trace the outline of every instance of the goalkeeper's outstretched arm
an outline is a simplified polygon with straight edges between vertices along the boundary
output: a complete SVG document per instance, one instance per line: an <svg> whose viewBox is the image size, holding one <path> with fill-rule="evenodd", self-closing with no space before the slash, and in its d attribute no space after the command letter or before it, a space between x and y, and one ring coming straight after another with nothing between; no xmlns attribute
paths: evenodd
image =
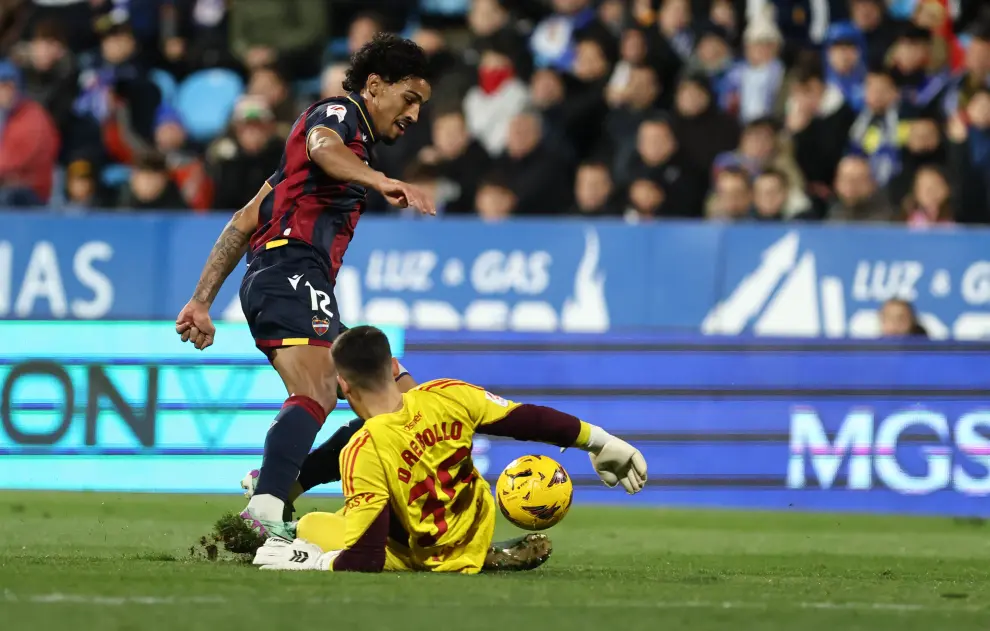
<svg viewBox="0 0 990 631"><path fill-rule="evenodd" d="M608 433L602 428L550 407L526 404L511 404L505 401L508 412L495 420L491 420L491 415L483 415L476 431L482 434L506 437L524 441L535 441L555 445L562 448L575 447L588 452L594 468L605 484L611 487L621 484L629 494L638 493L644 486L647 479L647 464L641 452L627 442Z"/></svg>

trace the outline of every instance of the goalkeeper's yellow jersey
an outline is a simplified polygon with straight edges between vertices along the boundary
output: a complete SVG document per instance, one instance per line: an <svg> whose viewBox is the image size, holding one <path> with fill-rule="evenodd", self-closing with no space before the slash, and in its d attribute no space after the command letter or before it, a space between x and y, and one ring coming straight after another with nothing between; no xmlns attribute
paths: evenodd
<svg viewBox="0 0 990 631"><path fill-rule="evenodd" d="M362 429L353 436L341 455L341 469L345 506L347 549L360 545L360 541L384 514L389 521L388 549L404 551L411 569L435 569L477 536L480 521L492 521L485 527L489 540L494 518L493 501L489 486L476 469L472 457L473 434L483 426L498 422L520 405L492 394L480 387L452 379L442 379L425 383L405 393L401 410L368 419ZM481 560L475 559L463 568L443 568L449 571L478 571L469 566L480 565L490 541L480 542Z"/></svg>

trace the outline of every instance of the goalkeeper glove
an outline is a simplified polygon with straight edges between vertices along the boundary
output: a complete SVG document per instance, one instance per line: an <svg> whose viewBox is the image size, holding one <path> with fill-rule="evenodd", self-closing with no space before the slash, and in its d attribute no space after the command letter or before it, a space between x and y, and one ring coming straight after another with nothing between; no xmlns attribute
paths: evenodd
<svg viewBox="0 0 990 631"><path fill-rule="evenodd" d="M605 484L611 488L620 483L629 494L634 494L642 490L647 479L647 464L640 451L622 439L613 436L598 426L588 423L590 431L586 444L582 448L588 452L593 468Z"/></svg>
<svg viewBox="0 0 990 631"><path fill-rule="evenodd" d="M620 483L628 494L635 494L644 488L647 478L647 464L640 451L622 439L610 436L598 452L589 451L589 456L593 467L603 482L609 487L613 487Z"/></svg>

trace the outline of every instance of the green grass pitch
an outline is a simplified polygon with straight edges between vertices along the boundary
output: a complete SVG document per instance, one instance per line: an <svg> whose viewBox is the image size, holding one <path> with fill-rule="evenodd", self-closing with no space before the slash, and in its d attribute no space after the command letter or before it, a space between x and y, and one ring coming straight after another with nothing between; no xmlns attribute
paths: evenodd
<svg viewBox="0 0 990 631"><path fill-rule="evenodd" d="M231 497L77 494L0 492L0 618L3 630L122 630L329 629L382 631L527 630L780 630L958 631L990 629L990 537L983 523L919 518L664 510L579 506L550 534L556 550L546 566L529 574L475 576L376 575L260 572L248 565L191 559L188 549L221 512L242 508L243 499ZM303 510L334 507L332 500L310 499L299 503ZM501 522L498 536L513 536L515 530Z"/></svg>

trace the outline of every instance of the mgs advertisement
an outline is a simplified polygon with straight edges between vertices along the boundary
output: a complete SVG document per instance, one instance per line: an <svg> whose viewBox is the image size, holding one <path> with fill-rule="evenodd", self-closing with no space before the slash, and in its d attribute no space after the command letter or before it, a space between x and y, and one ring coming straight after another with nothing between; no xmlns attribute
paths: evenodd
<svg viewBox="0 0 990 631"><path fill-rule="evenodd" d="M336 294L343 321L387 323L406 364L421 380L454 375L512 399L558 407L634 440L651 463L650 484L641 501L670 504L990 516L990 403L986 402L988 348L965 342L990 336L990 262L985 231L908 232L886 228L781 227L524 221L487 225L468 220L412 221L364 218L339 276ZM0 488L234 492L242 473L258 465L265 432L286 393L242 324L235 277L219 296L215 314L226 319L215 347L199 355L176 343L170 322L184 303L223 219L147 217L59 218L20 216L0 239L0 422ZM490 479L515 456L536 452L559 458L576 479L580 500L615 501L591 477L585 454L493 439L476 441L475 462ZM876 310L894 296L913 300L936 344L863 342L878 335ZM346 408L333 413L318 441L352 417Z"/></svg>

